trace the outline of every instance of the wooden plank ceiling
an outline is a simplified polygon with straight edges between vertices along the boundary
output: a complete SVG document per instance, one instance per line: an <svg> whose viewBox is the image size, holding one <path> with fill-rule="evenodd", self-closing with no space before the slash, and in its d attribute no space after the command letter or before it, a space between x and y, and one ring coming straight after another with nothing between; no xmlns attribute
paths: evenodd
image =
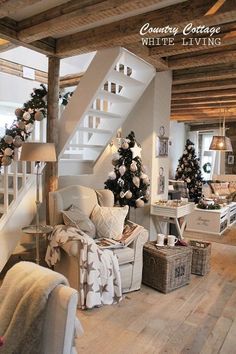
<svg viewBox="0 0 236 354"><path fill-rule="evenodd" d="M0 52L12 46L22 45L50 56L56 56L63 58L113 46L122 46L130 50L156 67L157 71L173 70L172 104L171 119L186 122L202 123L206 121L213 122L218 120L225 110L227 120L236 120L236 0L108 0L57 0L53 1L39 0L0 0ZM174 36L169 33L150 33L142 37L154 39L160 43L142 45L139 29L146 23L150 23L150 27L163 28L167 26L178 29L178 33ZM220 27L220 32L211 35L204 33L192 34L184 36L182 32L185 26L190 23L194 27L203 26ZM164 38L168 39L174 37L173 45L164 45ZM183 45L183 36L188 43L193 37L192 45ZM208 43L209 37L213 42Z"/></svg>

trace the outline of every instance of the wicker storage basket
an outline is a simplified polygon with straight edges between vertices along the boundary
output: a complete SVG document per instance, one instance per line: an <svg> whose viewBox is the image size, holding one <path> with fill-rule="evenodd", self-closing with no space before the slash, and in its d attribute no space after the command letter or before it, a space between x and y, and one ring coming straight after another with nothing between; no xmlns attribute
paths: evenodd
<svg viewBox="0 0 236 354"><path fill-rule="evenodd" d="M192 274L203 275L207 274L210 270L211 247L211 243L200 241L190 240L189 244L192 248L193 249L192 260L191 272Z"/></svg>
<svg viewBox="0 0 236 354"><path fill-rule="evenodd" d="M166 246L164 247L155 247L155 241L148 242L144 245L143 254L143 283L160 291L166 293L188 284L190 281L191 268L192 248L190 247L177 247L179 246L171 247Z"/></svg>

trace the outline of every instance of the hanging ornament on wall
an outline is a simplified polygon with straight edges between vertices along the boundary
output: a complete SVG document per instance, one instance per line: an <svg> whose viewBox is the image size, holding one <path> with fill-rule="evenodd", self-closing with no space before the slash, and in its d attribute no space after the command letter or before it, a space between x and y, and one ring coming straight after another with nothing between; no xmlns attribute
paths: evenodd
<svg viewBox="0 0 236 354"><path fill-rule="evenodd" d="M13 143L13 137L9 135L5 135L4 138L5 143L9 144L9 145Z"/></svg>
<svg viewBox="0 0 236 354"><path fill-rule="evenodd" d="M125 173L126 171L126 169L125 165L121 165L119 168L119 172L122 177Z"/></svg>
<svg viewBox="0 0 236 354"><path fill-rule="evenodd" d="M137 170L137 165L136 161L133 160L130 166L130 170L133 172L136 172Z"/></svg>
<svg viewBox="0 0 236 354"><path fill-rule="evenodd" d="M139 177L135 176L134 176L132 180L133 183L138 189L140 185L140 181Z"/></svg>
<svg viewBox="0 0 236 354"><path fill-rule="evenodd" d="M144 205L144 201L140 198L136 200L135 203L136 207L139 208L143 207Z"/></svg>
<svg viewBox="0 0 236 354"><path fill-rule="evenodd" d="M42 112L41 111L37 111L34 116L35 120L38 121L42 121L44 118L44 116Z"/></svg>
<svg viewBox="0 0 236 354"><path fill-rule="evenodd" d="M125 194L125 198L128 199L132 198L132 193L129 189Z"/></svg>
<svg viewBox="0 0 236 354"><path fill-rule="evenodd" d="M6 148L4 151L4 155L7 156L11 156L12 155L14 151L10 148Z"/></svg>
<svg viewBox="0 0 236 354"><path fill-rule="evenodd" d="M116 179L116 173L113 171L108 174L108 178L112 180Z"/></svg>

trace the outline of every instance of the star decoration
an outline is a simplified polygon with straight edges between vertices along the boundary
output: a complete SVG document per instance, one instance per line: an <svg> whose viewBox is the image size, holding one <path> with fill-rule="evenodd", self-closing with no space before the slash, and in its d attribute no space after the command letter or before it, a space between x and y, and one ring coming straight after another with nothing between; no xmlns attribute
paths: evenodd
<svg viewBox="0 0 236 354"><path fill-rule="evenodd" d="M103 285L99 285L99 289L95 292L97 293L101 293L99 294L102 295L103 289Z"/></svg>
<svg viewBox="0 0 236 354"><path fill-rule="evenodd" d="M121 296L117 296L115 293L113 299L113 304L119 303L121 300Z"/></svg>
<svg viewBox="0 0 236 354"><path fill-rule="evenodd" d="M90 262L92 263L88 263L87 268L87 272L89 273L93 270L95 270L95 268L93 268L93 263L95 262Z"/></svg>
<svg viewBox="0 0 236 354"><path fill-rule="evenodd" d="M88 252L93 253L92 248L93 244L91 242L91 244L87 246L87 252L90 253Z"/></svg>
<svg viewBox="0 0 236 354"><path fill-rule="evenodd" d="M87 282L87 293L91 291L92 293L93 291L93 282L92 284L88 284Z"/></svg>
<svg viewBox="0 0 236 354"><path fill-rule="evenodd" d="M137 144L136 142L133 148L130 148L130 149L132 152L132 158L134 159L136 157L140 157L141 159L141 154L142 148L137 145Z"/></svg>

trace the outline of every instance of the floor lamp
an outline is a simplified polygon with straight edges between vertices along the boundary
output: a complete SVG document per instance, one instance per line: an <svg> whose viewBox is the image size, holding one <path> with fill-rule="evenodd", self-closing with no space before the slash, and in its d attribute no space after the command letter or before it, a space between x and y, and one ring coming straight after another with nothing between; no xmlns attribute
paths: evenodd
<svg viewBox="0 0 236 354"><path fill-rule="evenodd" d="M36 206L36 225L29 228L30 227L24 229L24 232L34 234L36 235L36 262L39 263L39 235L50 231L46 228L48 227L40 226L39 221L39 210L41 202L39 197L40 181L40 162L54 162L57 160L56 157L55 145L52 143L25 142L22 146L21 154L20 159L22 161L26 161L35 162L36 168L36 198L35 202Z"/></svg>

